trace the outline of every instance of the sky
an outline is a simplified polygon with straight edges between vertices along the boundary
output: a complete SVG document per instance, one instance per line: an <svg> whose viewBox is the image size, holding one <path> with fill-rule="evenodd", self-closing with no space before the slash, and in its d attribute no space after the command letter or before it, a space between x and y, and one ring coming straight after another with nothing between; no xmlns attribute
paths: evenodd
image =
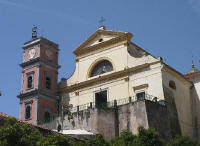
<svg viewBox="0 0 200 146"><path fill-rule="evenodd" d="M31 33L33 25L38 26L38 36L42 36L50 40L59 44L60 53L59 54L59 63L62 67L59 71L59 82L62 77L67 78L72 74L75 68L75 56L72 51L98 29L100 17L106 18L104 24L108 30L126 31L130 32L134 35L132 41L156 57L161 56L165 62L183 74L187 73L191 66L193 60L196 68L200 68L199 56L200 52L200 0L114 0L31 0L0 0L0 86L0 90L3 94L0 97L0 111L19 118L19 100L16 96L21 92L22 70L19 64L22 63L23 47L24 42L31 40Z"/></svg>

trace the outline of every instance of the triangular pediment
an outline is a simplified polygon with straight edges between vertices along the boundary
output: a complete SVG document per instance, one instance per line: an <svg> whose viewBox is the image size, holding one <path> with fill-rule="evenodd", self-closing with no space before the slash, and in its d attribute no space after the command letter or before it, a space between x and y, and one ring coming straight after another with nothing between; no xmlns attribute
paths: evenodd
<svg viewBox="0 0 200 146"><path fill-rule="evenodd" d="M113 31L109 30L100 30L100 29L98 30L94 33L85 41L73 51L75 55L81 54L79 53L84 51L82 50L88 49L88 48L102 44L106 44L105 43L115 39L123 36L127 36L131 38L132 36L132 34L128 32Z"/></svg>

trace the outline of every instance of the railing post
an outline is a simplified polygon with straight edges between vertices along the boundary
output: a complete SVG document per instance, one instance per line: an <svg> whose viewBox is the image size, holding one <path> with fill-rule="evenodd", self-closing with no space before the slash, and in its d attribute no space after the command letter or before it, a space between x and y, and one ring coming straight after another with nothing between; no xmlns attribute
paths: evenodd
<svg viewBox="0 0 200 146"><path fill-rule="evenodd" d="M92 108L92 102L90 102L90 108Z"/></svg>
<svg viewBox="0 0 200 146"><path fill-rule="evenodd" d="M77 106L77 112L79 112L79 106Z"/></svg>
<svg viewBox="0 0 200 146"><path fill-rule="evenodd" d="M131 95L129 98L129 103L131 103Z"/></svg>
<svg viewBox="0 0 200 146"><path fill-rule="evenodd" d="M117 107L117 100L114 100L114 107Z"/></svg>

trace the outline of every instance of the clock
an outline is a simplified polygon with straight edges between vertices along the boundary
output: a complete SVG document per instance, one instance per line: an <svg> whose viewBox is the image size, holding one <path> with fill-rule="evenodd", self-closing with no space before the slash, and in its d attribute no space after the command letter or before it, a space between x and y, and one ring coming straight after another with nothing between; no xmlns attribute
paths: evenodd
<svg viewBox="0 0 200 146"><path fill-rule="evenodd" d="M34 58L36 53L35 48L31 48L28 53L28 58L30 59Z"/></svg>
<svg viewBox="0 0 200 146"><path fill-rule="evenodd" d="M48 59L52 60L53 58L53 52L51 50L47 49L46 49L45 53Z"/></svg>

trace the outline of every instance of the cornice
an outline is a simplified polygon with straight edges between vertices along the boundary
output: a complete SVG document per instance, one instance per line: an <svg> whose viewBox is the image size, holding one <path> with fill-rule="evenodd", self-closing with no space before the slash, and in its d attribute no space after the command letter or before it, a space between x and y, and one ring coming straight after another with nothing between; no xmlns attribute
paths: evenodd
<svg viewBox="0 0 200 146"><path fill-rule="evenodd" d="M16 97L21 98L25 98L29 96L33 96L44 95L50 98L54 99L58 99L58 97L57 96L52 94L52 92L50 92L44 89L33 89L35 90L28 91L24 93L21 93Z"/></svg>
<svg viewBox="0 0 200 146"><path fill-rule="evenodd" d="M43 37L39 37L41 38L37 38L35 39L24 43L23 49L26 49L31 47L37 44L41 44L50 46L57 50L60 50L58 48L58 44L55 43Z"/></svg>
<svg viewBox="0 0 200 146"><path fill-rule="evenodd" d="M54 68L59 69L61 66L47 60L43 58L38 57L33 59L32 59L26 62L21 63L20 65L22 68L32 65L36 63L44 63Z"/></svg>
<svg viewBox="0 0 200 146"><path fill-rule="evenodd" d="M60 87L59 92L59 93L68 92L74 91L85 87L88 86L90 86L95 83L103 80L110 80L120 77L125 76L132 72L137 72L145 68L147 68L151 65L148 63L134 67L126 69L125 69L121 71L116 72L105 75L101 75L93 79L88 80L81 82L80 83L65 87Z"/></svg>
<svg viewBox="0 0 200 146"><path fill-rule="evenodd" d="M185 78L184 75L174 69L170 66L164 63L163 62L164 68L164 70L173 75L177 77L177 79L178 79L184 83L190 85L188 86L193 86L193 83Z"/></svg>
<svg viewBox="0 0 200 146"><path fill-rule="evenodd" d="M80 48L76 50L73 51L73 52L77 57L77 59L82 57L83 56L87 56L89 54L94 54L98 51L100 50L101 51L108 49L109 47L110 46L114 44L119 43L124 41L129 42L131 38L128 34L124 34L124 35L119 36L115 38L109 40L95 45L84 48Z"/></svg>

